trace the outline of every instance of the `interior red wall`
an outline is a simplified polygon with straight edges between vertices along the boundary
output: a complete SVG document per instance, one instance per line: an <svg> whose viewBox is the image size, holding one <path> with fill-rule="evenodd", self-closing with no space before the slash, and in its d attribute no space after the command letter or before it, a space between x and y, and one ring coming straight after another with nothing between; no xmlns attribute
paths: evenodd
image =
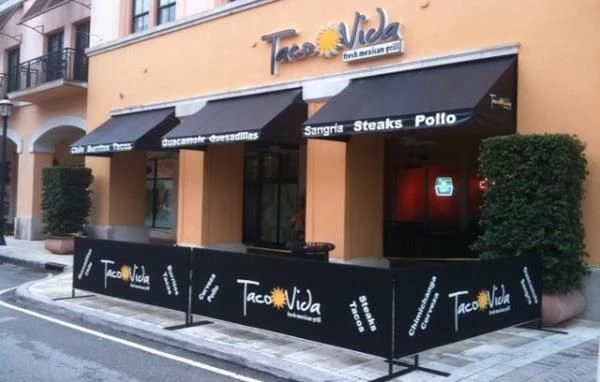
<svg viewBox="0 0 600 382"><path fill-rule="evenodd" d="M424 179L426 174L425 167L406 168L397 170L395 178L395 198L393 219L399 221L418 221L424 219L424 198L427 197L428 207L428 220L434 222L458 221L460 214L460 189L461 185L460 170L459 166L447 166L439 164L430 164L427 173L428 180L426 193ZM475 168L470 170L468 184L469 220L478 219L482 196L479 186L479 180ZM452 177L455 191L451 197L440 197L436 195L434 186L437 177Z"/></svg>

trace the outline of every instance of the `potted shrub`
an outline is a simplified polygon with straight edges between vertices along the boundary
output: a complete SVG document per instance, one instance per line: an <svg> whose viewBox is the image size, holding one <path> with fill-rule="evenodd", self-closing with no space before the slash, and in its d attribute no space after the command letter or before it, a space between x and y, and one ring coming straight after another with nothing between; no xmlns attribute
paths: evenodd
<svg viewBox="0 0 600 382"><path fill-rule="evenodd" d="M48 235L45 241L45 248L52 253L64 254L73 252L74 236L81 234L91 208L90 186L93 179L90 168L65 166L55 166L42 169L42 219L45 231Z"/></svg>
<svg viewBox="0 0 600 382"><path fill-rule="evenodd" d="M583 278L586 273L584 242L584 227L582 221L582 200L584 196L583 184L587 175L584 145L577 137L564 134L540 134L536 135L517 135L488 138L482 142L480 154L480 174L490 186L485 190L481 213L482 233L472 247L483 258L490 258L531 254L540 254L542 259L542 323L551 326L577 315L583 311L585 304L581 290Z"/></svg>

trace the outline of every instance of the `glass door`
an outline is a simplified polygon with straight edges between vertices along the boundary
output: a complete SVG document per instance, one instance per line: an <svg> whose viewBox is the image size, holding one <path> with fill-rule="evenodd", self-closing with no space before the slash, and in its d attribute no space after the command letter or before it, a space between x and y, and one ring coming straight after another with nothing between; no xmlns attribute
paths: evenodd
<svg viewBox="0 0 600 382"><path fill-rule="evenodd" d="M176 208L175 203L174 176L175 178L175 163L173 158L155 158L147 160L146 175L146 201L145 226L158 229L172 229L174 226Z"/></svg>
<svg viewBox="0 0 600 382"><path fill-rule="evenodd" d="M7 52L8 58L8 64L7 70L8 76L7 91L9 92L14 91L19 89L19 75L20 47L15 47L17 48L12 49Z"/></svg>
<svg viewBox="0 0 600 382"><path fill-rule="evenodd" d="M77 25L75 29L76 35L75 46L74 69L74 79L78 81L87 81L88 68L87 61L87 57L85 53L85 49L89 47L90 37L90 20L84 22Z"/></svg>
<svg viewBox="0 0 600 382"><path fill-rule="evenodd" d="M46 66L45 70L46 74L46 80L49 81L60 79L65 77L65 72L66 66L63 58L63 54L64 32L62 31L47 35L47 47Z"/></svg>
<svg viewBox="0 0 600 382"><path fill-rule="evenodd" d="M303 239L303 227L298 219L294 219L303 204L299 199L298 172L298 151L296 147L292 149L260 151L248 151L245 158L244 195L243 237L244 243L279 248L283 248L286 242L294 241Z"/></svg>

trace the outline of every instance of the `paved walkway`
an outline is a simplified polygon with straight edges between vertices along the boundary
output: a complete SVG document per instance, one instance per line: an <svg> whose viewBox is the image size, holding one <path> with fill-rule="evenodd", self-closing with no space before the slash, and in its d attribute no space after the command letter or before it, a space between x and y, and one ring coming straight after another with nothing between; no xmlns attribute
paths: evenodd
<svg viewBox="0 0 600 382"><path fill-rule="evenodd" d="M112 327L118 326L122 330L147 338L245 365L283 377L299 381L369 381L387 373L387 364L376 357L275 333L211 319L209 324L177 330L163 328L184 323L183 313L76 290L76 298L72 300L72 256L57 256L47 253L40 242L19 241L8 239L6 247L0 247L0 259L32 263L42 266L49 262L66 266L66 271L54 277L23 285L17 290L17 294L24 303L46 310L66 314L74 318ZM600 321L573 320L558 328L568 334L564 334L520 328L509 328L427 351L420 355L421 366L452 373L449 377L439 377L419 371L396 378L395 381L417 382L426 381L461 381L480 382L487 381L508 382L521 381L536 382L559 381L588 382L597 381L598 345ZM201 321L207 319L196 315L193 321Z"/></svg>

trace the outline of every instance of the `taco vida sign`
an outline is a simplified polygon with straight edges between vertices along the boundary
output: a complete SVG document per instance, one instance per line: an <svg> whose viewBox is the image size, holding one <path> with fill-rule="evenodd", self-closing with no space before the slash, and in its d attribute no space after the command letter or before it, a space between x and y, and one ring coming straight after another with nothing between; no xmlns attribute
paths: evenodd
<svg viewBox="0 0 600 382"><path fill-rule="evenodd" d="M329 58L335 57L341 54L344 62L352 62L372 58L390 55L400 54L404 53L404 43L401 32L402 26L399 22L389 22L386 10L377 7L378 21L374 20L371 27L367 26L368 15L355 11L355 16L351 26L343 22L329 24L321 28L313 41L307 41L300 44L283 45L283 39L299 35L296 29L288 29L275 32L262 36L262 40L271 44L271 55L270 59L271 75L277 75L279 62L290 62L297 61L314 56Z"/></svg>
<svg viewBox="0 0 600 382"><path fill-rule="evenodd" d="M90 291L101 294L163 307L180 311L188 310L189 282L189 263L190 251L183 248L177 248L154 246L148 244L117 242L93 239L81 239L77 238L75 244L73 287Z"/></svg>

